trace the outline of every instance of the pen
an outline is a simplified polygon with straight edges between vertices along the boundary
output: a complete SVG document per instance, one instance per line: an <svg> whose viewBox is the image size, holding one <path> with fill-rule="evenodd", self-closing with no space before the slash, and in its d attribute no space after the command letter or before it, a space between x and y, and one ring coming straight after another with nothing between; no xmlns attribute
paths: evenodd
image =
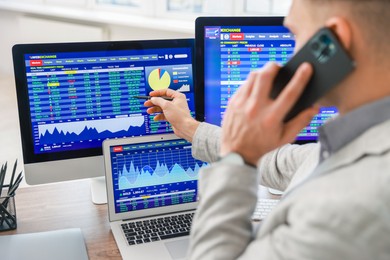
<svg viewBox="0 0 390 260"><path fill-rule="evenodd" d="M13 183L16 170L17 164L17 159L16 159L13 170L11 178L9 185L11 187Z"/></svg>
<svg viewBox="0 0 390 260"><path fill-rule="evenodd" d="M134 98L148 100L152 98L152 96L145 96L141 95L139 96L133 96ZM173 100L173 98L166 96L162 96L160 97L166 100L171 101Z"/></svg>
<svg viewBox="0 0 390 260"><path fill-rule="evenodd" d="M5 176L7 168L7 163L4 163L6 164L2 166L0 173L0 196L1 196L4 183Z"/></svg>
<svg viewBox="0 0 390 260"><path fill-rule="evenodd" d="M8 196L12 196L15 195L15 192L19 186L19 185L21 182L23 178L22 173L21 171L18 176L15 181L15 182L12 187L10 187L8 192Z"/></svg>

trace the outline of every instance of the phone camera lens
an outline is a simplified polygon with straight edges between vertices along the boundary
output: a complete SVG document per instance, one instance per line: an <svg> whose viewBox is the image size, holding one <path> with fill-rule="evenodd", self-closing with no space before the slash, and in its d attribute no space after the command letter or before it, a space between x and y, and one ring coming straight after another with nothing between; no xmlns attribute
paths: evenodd
<svg viewBox="0 0 390 260"><path fill-rule="evenodd" d="M321 43L322 41L322 43L329 44L331 42L330 38L326 35L321 35L319 39Z"/></svg>
<svg viewBox="0 0 390 260"><path fill-rule="evenodd" d="M331 51L328 47L326 48L324 48L323 52L322 50L322 55L326 57L330 55Z"/></svg>
<svg viewBox="0 0 390 260"><path fill-rule="evenodd" d="M318 42L313 42L311 46L312 50L314 51L318 51L320 46Z"/></svg>

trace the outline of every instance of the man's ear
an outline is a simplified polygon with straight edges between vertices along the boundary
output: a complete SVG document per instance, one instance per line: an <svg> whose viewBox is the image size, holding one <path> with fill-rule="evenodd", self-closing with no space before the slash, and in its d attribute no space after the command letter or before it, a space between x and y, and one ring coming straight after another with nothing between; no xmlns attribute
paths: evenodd
<svg viewBox="0 0 390 260"><path fill-rule="evenodd" d="M331 17L326 21L325 26L331 29L337 36L339 40L345 49L348 50L351 48L352 42L352 29L348 21L341 17Z"/></svg>

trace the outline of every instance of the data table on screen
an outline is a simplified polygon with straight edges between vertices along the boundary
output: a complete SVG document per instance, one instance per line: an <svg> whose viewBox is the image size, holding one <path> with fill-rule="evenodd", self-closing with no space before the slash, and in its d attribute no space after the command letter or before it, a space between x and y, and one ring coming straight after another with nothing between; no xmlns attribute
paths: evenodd
<svg viewBox="0 0 390 260"><path fill-rule="evenodd" d="M173 131L168 122L157 122L153 120L154 115L148 115L142 101L134 97L147 95L153 90L170 88L185 93L189 101L190 110L194 112L194 99L191 48L163 48L139 51L133 50L94 52L79 52L36 54L25 54L25 60L27 84L30 106L31 126L33 134L35 154L94 148L101 147L102 141L108 138L117 138L152 134L169 133Z"/></svg>
<svg viewBox="0 0 390 260"><path fill-rule="evenodd" d="M204 71L205 85L204 92L205 98L204 102L205 106L205 121L217 125L221 125L229 100L233 97L237 90L246 80L251 71L255 71L260 69L269 62L275 62L282 66L293 56L295 47L295 37L288 29L282 26L205 26L204 30ZM336 107L325 107L320 109L319 114L315 116L311 123L300 132L297 137L297 141L315 141L318 137L318 127L322 125L325 121L338 114Z"/></svg>

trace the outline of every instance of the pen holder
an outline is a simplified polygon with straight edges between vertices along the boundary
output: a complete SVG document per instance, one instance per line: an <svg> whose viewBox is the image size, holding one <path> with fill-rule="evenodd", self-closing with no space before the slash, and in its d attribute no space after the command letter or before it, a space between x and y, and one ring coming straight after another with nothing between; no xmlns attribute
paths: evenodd
<svg viewBox="0 0 390 260"><path fill-rule="evenodd" d="M3 231L12 230L17 228L16 213L15 203L15 199L14 195L7 195L0 197L0 232Z"/></svg>

